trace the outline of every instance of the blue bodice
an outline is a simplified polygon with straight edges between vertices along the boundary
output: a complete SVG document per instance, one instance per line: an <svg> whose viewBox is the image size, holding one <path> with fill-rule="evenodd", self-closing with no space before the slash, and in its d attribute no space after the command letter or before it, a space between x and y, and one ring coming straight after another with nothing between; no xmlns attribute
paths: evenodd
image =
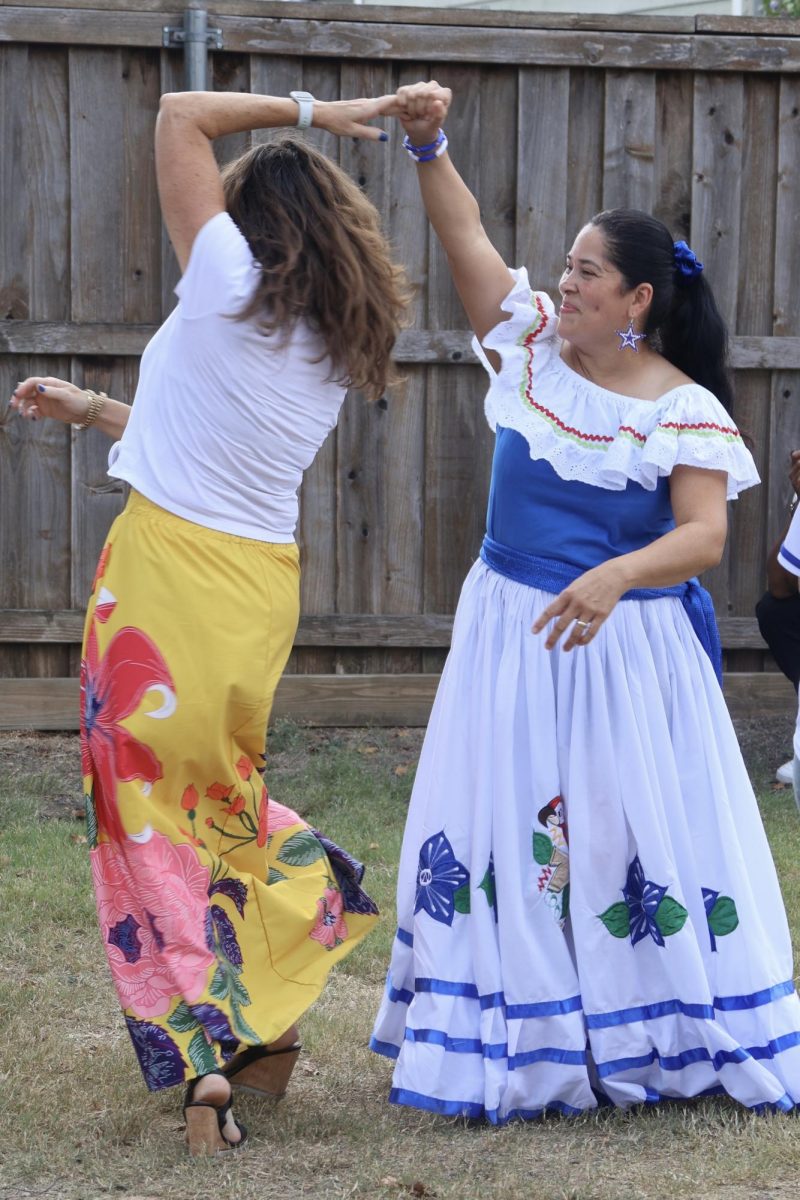
<svg viewBox="0 0 800 1200"><path fill-rule="evenodd" d="M647 490L630 479L623 490L613 491L578 480L561 478L546 459L531 459L528 442L517 431L497 425L487 517L487 532L494 541L528 554L559 560L586 570L616 556L642 548L675 527L670 500L668 477L659 479L654 490Z"/></svg>

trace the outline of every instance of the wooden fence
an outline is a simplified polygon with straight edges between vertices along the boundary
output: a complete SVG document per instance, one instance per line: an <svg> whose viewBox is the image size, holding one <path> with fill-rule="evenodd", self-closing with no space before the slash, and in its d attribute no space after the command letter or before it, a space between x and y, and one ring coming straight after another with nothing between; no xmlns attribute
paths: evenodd
<svg viewBox="0 0 800 1200"><path fill-rule="evenodd" d="M733 506L729 551L709 578L726 648L729 696L739 711L791 705L792 690L768 662L752 612L763 585L765 557L786 513L788 449L800 445L800 190L800 22L715 18L621 18L217 0L208 22L220 29L224 48L210 55L214 89L283 93L300 85L322 98L382 93L420 77L436 77L456 93L448 128L452 156L480 200L489 234L510 263L528 263L534 283L553 292L571 236L598 208L624 204L650 209L697 249L735 334L736 418L753 434L763 484ZM374 200L418 291L414 322L397 343L405 381L374 406L353 395L303 486L299 536L304 557L303 622L280 695L279 710L321 721L424 721L448 640L460 583L481 542L492 442L481 412L485 380L471 353L465 320L418 203L414 171L394 136L389 145L345 142L314 132L315 140L346 167ZM154 184L152 130L160 93L182 86L182 55L162 48L162 28L180 23L182 13L158 0L78 2L48 7L39 0L18 0L0 12L0 397L28 373L55 374L132 399L140 350L173 303L175 265L161 229ZM99 548L123 500L123 486L105 475L107 439L54 425L30 426L3 409L0 425L0 728L73 726L82 610ZM223 158L245 148L247 137L230 137L218 147Z"/></svg>

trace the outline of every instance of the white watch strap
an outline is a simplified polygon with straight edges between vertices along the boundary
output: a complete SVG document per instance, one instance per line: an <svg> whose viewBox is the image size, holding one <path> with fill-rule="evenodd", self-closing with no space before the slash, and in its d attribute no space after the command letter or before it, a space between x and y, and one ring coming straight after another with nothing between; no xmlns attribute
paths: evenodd
<svg viewBox="0 0 800 1200"><path fill-rule="evenodd" d="M298 128L303 129L310 128L312 124L314 99L308 93L290 93L291 97L298 105L298 118L296 124Z"/></svg>

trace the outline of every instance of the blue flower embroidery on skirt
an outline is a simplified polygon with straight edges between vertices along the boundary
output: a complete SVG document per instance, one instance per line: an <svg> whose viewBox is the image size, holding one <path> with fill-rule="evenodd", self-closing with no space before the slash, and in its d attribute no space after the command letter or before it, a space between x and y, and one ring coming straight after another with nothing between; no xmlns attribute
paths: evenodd
<svg viewBox="0 0 800 1200"><path fill-rule="evenodd" d="M415 906L415 914L423 910L435 920L451 926L456 907L454 894L469 881L469 872L455 857L452 846L442 830L426 840L420 851Z"/></svg>

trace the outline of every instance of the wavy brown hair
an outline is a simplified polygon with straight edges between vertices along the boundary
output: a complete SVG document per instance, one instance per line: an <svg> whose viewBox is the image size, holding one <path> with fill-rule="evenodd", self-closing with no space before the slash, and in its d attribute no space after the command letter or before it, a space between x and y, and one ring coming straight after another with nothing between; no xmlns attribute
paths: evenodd
<svg viewBox="0 0 800 1200"><path fill-rule="evenodd" d="M262 270L261 283L238 319L256 318L266 332L290 331L301 317L317 332L325 346L318 362L327 356L333 365L332 378L363 390L371 400L380 396L392 378L391 351L410 299L404 270L392 260L387 242L380 229L378 212L343 170L305 141L285 138L254 147L222 169L226 208L248 242Z"/></svg>

